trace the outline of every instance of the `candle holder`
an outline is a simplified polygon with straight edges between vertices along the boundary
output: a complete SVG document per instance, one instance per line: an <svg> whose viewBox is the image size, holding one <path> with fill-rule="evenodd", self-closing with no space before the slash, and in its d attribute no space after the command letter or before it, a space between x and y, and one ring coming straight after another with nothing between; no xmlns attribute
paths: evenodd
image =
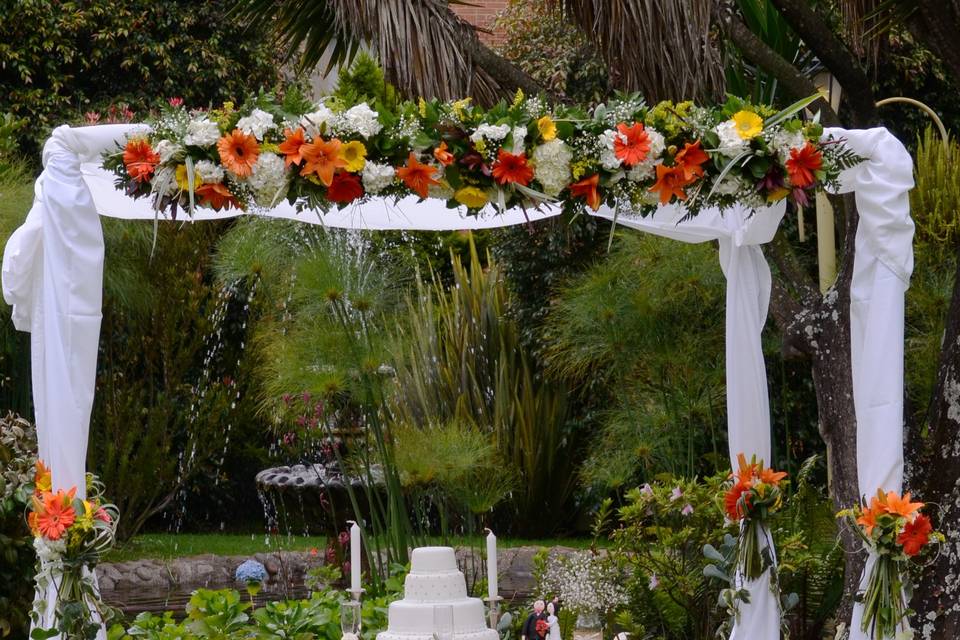
<svg viewBox="0 0 960 640"><path fill-rule="evenodd" d="M498 595L492 598L488 597L483 599L488 604L488 616L490 628L496 630L500 617L500 603L504 598Z"/></svg>
<svg viewBox="0 0 960 640"><path fill-rule="evenodd" d="M360 602L362 598L363 593L365 593L365 589L361 588L358 590L354 590L350 589L346 590L350 595L352 601L356 602Z"/></svg>

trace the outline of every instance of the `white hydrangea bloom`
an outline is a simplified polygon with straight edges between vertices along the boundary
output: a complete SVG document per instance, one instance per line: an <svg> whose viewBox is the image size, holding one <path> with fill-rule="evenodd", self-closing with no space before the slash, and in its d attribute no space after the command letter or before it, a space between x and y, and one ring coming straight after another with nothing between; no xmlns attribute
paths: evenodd
<svg viewBox="0 0 960 640"><path fill-rule="evenodd" d="M511 131L510 125L492 125L484 123L478 126L470 138L474 143L478 142L482 139L497 141L503 140Z"/></svg>
<svg viewBox="0 0 960 640"><path fill-rule="evenodd" d="M534 172L535 179L540 183L545 194L554 197L558 195L562 190L568 186L572 178L570 165L573 155L568 145L558 138L556 138L536 147L533 152Z"/></svg>
<svg viewBox="0 0 960 640"><path fill-rule="evenodd" d="M395 174L395 169L389 165L367 161L364 166L362 174L362 181L364 188L368 193L375 194L390 186L393 182Z"/></svg>
<svg viewBox="0 0 960 640"><path fill-rule="evenodd" d="M729 174L724 177L723 181L717 185L714 191L715 193L725 195L734 195L741 191L744 185L742 180L738 177Z"/></svg>
<svg viewBox="0 0 960 640"><path fill-rule="evenodd" d="M802 131L790 132L778 127L770 138L769 141L770 146L775 150L781 163L785 163L790 157L791 150L801 148L805 145L806 141Z"/></svg>
<svg viewBox="0 0 960 640"><path fill-rule="evenodd" d="M329 108L322 104L318 104L316 110L310 113L304 114L300 119L299 123L306 131L311 138L315 138L319 136L321 127L325 124L329 125L335 118L335 114Z"/></svg>
<svg viewBox="0 0 960 640"><path fill-rule="evenodd" d="M183 147L169 140L164 139L159 141L155 146L155 150L159 155L161 164L167 164L173 160L184 151Z"/></svg>
<svg viewBox="0 0 960 640"><path fill-rule="evenodd" d="M359 135L365 138L370 138L380 132L382 126L378 119L378 113L372 109L365 103L361 103L352 107L340 115L337 124L338 128L345 132Z"/></svg>
<svg viewBox="0 0 960 640"><path fill-rule="evenodd" d="M744 151L748 149L749 141L742 139L737 131L736 123L731 120L728 120L716 126L715 131L720 139L718 151L724 155L732 158Z"/></svg>
<svg viewBox="0 0 960 640"><path fill-rule="evenodd" d="M614 149L614 142L618 139L625 142L625 136L614 130L608 129L597 138L601 146L600 161L601 165L609 171L613 171L621 167L621 161L616 155Z"/></svg>
<svg viewBox="0 0 960 640"><path fill-rule="evenodd" d="M527 126L515 126L512 131L513 146L511 152L514 154L519 154L525 152L525 147L524 140L527 134Z"/></svg>
<svg viewBox="0 0 960 640"><path fill-rule="evenodd" d="M204 184L213 184L222 182L224 178L224 169L213 162L208 160L201 160L196 163L194 168L197 175Z"/></svg>
<svg viewBox="0 0 960 640"><path fill-rule="evenodd" d="M649 138L650 148L648 159L659 159L666 147L665 143L665 139L663 135L651 126L644 129Z"/></svg>
<svg viewBox="0 0 960 640"><path fill-rule="evenodd" d="M246 181L253 193L255 202L262 207L269 207L283 199L289 186L289 182L283 158L273 153L261 153L253 167L251 176Z"/></svg>
<svg viewBox="0 0 960 640"><path fill-rule="evenodd" d="M250 115L239 119L236 127L245 133L252 135L258 140L262 141L265 134L270 131L276 128L272 114L258 108L255 108Z"/></svg>
<svg viewBox="0 0 960 640"><path fill-rule="evenodd" d="M184 141L185 145L194 146L205 147L213 145L220 139L221 135L218 125L205 116L196 120L192 120L188 125Z"/></svg>

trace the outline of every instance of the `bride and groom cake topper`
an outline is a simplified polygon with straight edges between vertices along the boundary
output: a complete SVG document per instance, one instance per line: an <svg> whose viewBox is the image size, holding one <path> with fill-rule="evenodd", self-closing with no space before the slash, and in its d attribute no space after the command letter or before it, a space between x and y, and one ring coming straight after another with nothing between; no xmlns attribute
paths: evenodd
<svg viewBox="0 0 960 640"><path fill-rule="evenodd" d="M555 598L547 604L542 599L534 602L532 611L524 623L522 630L522 640L561 640L558 615L559 607L559 599Z"/></svg>

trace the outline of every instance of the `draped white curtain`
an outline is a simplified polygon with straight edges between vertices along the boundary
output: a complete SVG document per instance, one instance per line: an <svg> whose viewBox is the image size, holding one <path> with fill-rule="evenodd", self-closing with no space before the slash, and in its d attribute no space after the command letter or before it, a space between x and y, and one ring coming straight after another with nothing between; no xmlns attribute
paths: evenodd
<svg viewBox="0 0 960 640"><path fill-rule="evenodd" d="M3 296L12 307L16 328L31 332L33 388L41 457L50 464L55 488L83 487L88 428L94 388L102 293L103 242L98 215L152 219L156 215L146 200L135 201L115 189L112 176L99 168L100 156L142 125L107 125L56 129L44 148L44 170L37 182L35 203L24 225L11 236L3 253ZM858 475L861 494L871 495L879 488L900 491L902 480L903 301L912 266L912 232L907 192L912 186L912 163L903 145L884 129L856 130L829 129L826 133L841 138L868 161L842 174L842 192L854 191L861 213L852 289L853 376L858 424ZM646 218L620 211L618 224L687 242L719 241L721 266L727 279L726 334L727 403L731 464L740 452L770 461L770 419L766 377L760 339L770 299L771 275L760 246L773 238L784 212L783 204L756 211L737 206L723 212L709 208L682 223L683 209L665 205ZM418 202L411 198L394 205L380 199L325 214L298 212L286 203L262 215L290 218L336 227L378 229L475 229L522 223L559 214L557 208L471 217L435 201ZM765 577L747 586L753 595L733 633L732 640L772 640L779 637L778 605L770 594ZM195 221L238 214L197 210ZM611 219L615 212L603 208L596 214ZM851 638L859 636L856 615Z"/></svg>

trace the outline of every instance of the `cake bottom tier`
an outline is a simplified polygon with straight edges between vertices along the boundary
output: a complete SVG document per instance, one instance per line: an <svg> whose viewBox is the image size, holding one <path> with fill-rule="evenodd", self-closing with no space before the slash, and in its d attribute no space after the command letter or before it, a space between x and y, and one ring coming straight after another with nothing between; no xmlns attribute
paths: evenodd
<svg viewBox="0 0 960 640"><path fill-rule="evenodd" d="M473 633L487 630L483 601L477 598L464 598L460 600L435 603L403 600L390 603L388 613L388 633L430 635L434 630L434 605L451 607L453 614L453 632L459 638Z"/></svg>

